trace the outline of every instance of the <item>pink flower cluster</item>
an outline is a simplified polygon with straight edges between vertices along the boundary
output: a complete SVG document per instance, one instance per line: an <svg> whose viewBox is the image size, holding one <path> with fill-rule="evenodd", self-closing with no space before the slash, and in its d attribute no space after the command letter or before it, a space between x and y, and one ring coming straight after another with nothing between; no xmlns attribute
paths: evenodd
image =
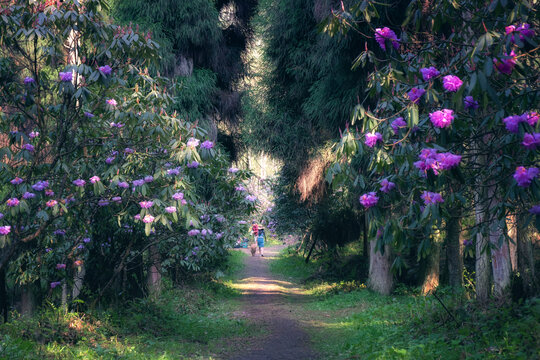
<svg viewBox="0 0 540 360"><path fill-rule="evenodd" d="M13 197L15 198L11 198L6 201L6 204L10 207L14 207L19 205L20 201L17 198Z"/></svg>
<svg viewBox="0 0 540 360"><path fill-rule="evenodd" d="M423 77L424 81L428 81L432 78L436 77L440 75L440 72L434 67L432 66L428 68L424 68L420 69L420 71Z"/></svg>
<svg viewBox="0 0 540 360"><path fill-rule="evenodd" d="M540 133L536 133L530 134L526 133L525 135L524 133L524 140L521 144L526 148L530 150L533 150L540 146Z"/></svg>
<svg viewBox="0 0 540 360"><path fill-rule="evenodd" d="M145 216L142 221L145 223L151 223L153 222L155 218L152 215L149 214L145 215Z"/></svg>
<svg viewBox="0 0 540 360"><path fill-rule="evenodd" d="M519 186L524 187L528 187L531 183L533 179L537 177L540 173L540 169L539 169L535 167L531 167L528 169L522 166L518 167L517 167L515 172L513 176Z"/></svg>
<svg viewBox="0 0 540 360"><path fill-rule="evenodd" d="M430 192L425 190L421 196L422 200L423 199L426 206L430 204L432 204L443 203L444 201L440 193Z"/></svg>
<svg viewBox="0 0 540 360"><path fill-rule="evenodd" d="M370 192L360 196L359 200L362 205L366 208L368 209L376 205L379 199L376 195L376 193L374 192Z"/></svg>
<svg viewBox="0 0 540 360"><path fill-rule="evenodd" d="M390 41L392 45L396 50L399 49L399 41L396 36L395 32L387 27L382 27L384 28L376 28L375 33L375 38L381 48L386 51L386 40Z"/></svg>
<svg viewBox="0 0 540 360"><path fill-rule="evenodd" d="M365 142L366 146L370 147L370 148L376 145L377 142L382 142L383 138L381 133L377 132L373 133L366 133L365 136Z"/></svg>
<svg viewBox="0 0 540 360"><path fill-rule="evenodd" d="M194 148L198 146L200 142L198 139L194 138L190 138L187 142L187 144L186 145L191 148Z"/></svg>
<svg viewBox="0 0 540 360"><path fill-rule="evenodd" d="M140 207L146 209L147 209L153 206L154 203L151 201L141 201L143 202L139 202Z"/></svg>
<svg viewBox="0 0 540 360"><path fill-rule="evenodd" d="M527 112L521 115L514 115L506 117L502 120L505 125L507 130L513 133L517 133L519 129L519 122L527 122L531 126L535 126L539 119L539 114L535 112Z"/></svg>
<svg viewBox="0 0 540 360"><path fill-rule="evenodd" d="M422 150L419 156L420 160L414 163L415 167L425 172L431 169L436 176L443 170L447 170L453 168L457 166L461 160L461 156L453 154L448 152L444 153L438 153L436 149L422 149Z"/></svg>
<svg viewBox="0 0 540 360"><path fill-rule="evenodd" d="M448 75L443 77L443 86L445 90L452 92L457 92L463 84L463 82L459 77L452 75Z"/></svg>
<svg viewBox="0 0 540 360"><path fill-rule="evenodd" d="M514 51L512 50L510 54L504 53L504 58L499 60L495 58L494 57L493 62L497 70L502 73L509 75L512 73L513 69L516 65L517 57Z"/></svg>
<svg viewBox="0 0 540 360"><path fill-rule="evenodd" d="M403 118L402 117L398 117L393 121L392 122L390 126L395 134L398 134L400 128L405 128L407 125Z"/></svg>
<svg viewBox="0 0 540 360"><path fill-rule="evenodd" d="M449 127L452 123L454 119L453 112L453 110L447 109L442 109L429 114L431 122L432 122L434 126L440 128L444 128Z"/></svg>
<svg viewBox="0 0 540 360"><path fill-rule="evenodd" d="M9 234L11 231L11 226L0 226L0 235L4 235L4 236Z"/></svg>
<svg viewBox="0 0 540 360"><path fill-rule="evenodd" d="M394 189L396 185L394 184L396 183L392 182L385 178L386 179L381 180L380 182L381 186L380 191L387 193Z"/></svg>
<svg viewBox="0 0 540 360"><path fill-rule="evenodd" d="M22 183L24 180L18 177L16 177L9 182L14 185L18 185Z"/></svg>
<svg viewBox="0 0 540 360"><path fill-rule="evenodd" d="M529 24L525 23L522 24L518 26L512 25L505 27L505 30L507 35L511 35L511 39L512 43L516 43L516 37L517 35L522 42L525 38L530 38L534 36L535 33L533 29L531 29Z"/></svg>

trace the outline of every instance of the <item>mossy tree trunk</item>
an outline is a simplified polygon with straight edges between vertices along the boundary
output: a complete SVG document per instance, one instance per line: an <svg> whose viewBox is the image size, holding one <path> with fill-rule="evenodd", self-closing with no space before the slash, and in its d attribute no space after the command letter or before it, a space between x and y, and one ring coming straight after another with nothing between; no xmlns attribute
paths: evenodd
<svg viewBox="0 0 540 360"><path fill-rule="evenodd" d="M440 270L440 254L442 238L439 229L435 229L431 238L431 248L426 260L427 260L427 265L424 280L422 286L422 293L426 295L432 292L439 286Z"/></svg>
<svg viewBox="0 0 540 360"><path fill-rule="evenodd" d="M446 224L446 257L448 273L448 283L453 288L461 288L463 284L463 261L462 246L460 242L461 224L461 208L454 208L452 215L448 220Z"/></svg>
<svg viewBox="0 0 540 360"><path fill-rule="evenodd" d="M393 289L394 284L393 281L393 275L391 271L391 251L390 246L386 245L383 247L384 253L376 251L377 239L370 241L370 254L368 286L377 293L384 295L389 295Z"/></svg>
<svg viewBox="0 0 540 360"><path fill-rule="evenodd" d="M521 279L523 292L525 296L529 297L537 294L538 290L538 282L536 278L532 243L528 226L525 226L525 215L521 214L517 216L517 234L516 238L517 252L517 268Z"/></svg>

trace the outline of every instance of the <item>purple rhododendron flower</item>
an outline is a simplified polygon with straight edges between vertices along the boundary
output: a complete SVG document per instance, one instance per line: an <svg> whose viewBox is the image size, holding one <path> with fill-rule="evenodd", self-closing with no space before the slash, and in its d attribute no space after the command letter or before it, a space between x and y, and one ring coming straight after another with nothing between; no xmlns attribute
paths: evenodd
<svg viewBox="0 0 540 360"><path fill-rule="evenodd" d="M228 169L228 172L234 174L238 172L239 170L239 169L235 167L232 167Z"/></svg>
<svg viewBox="0 0 540 360"><path fill-rule="evenodd" d="M536 126L537 123L540 118L540 114L538 112L534 112L530 111L532 112L527 112L523 114L522 115L522 121L526 121L529 125L533 127Z"/></svg>
<svg viewBox="0 0 540 360"><path fill-rule="evenodd" d="M536 205L535 205L529 209L529 212L536 215L540 215L540 204Z"/></svg>
<svg viewBox="0 0 540 360"><path fill-rule="evenodd" d="M51 208L57 205L59 203L55 200L50 200L46 202L46 206L50 208Z"/></svg>
<svg viewBox="0 0 540 360"><path fill-rule="evenodd" d="M526 148L530 150L533 150L537 148L540 144L540 133L536 133L530 134L526 133L525 135L524 133L524 140L521 144Z"/></svg>
<svg viewBox="0 0 540 360"><path fill-rule="evenodd" d="M6 201L7 206L12 207L18 206L20 202L16 197L12 198L11 198Z"/></svg>
<svg viewBox="0 0 540 360"><path fill-rule="evenodd" d="M154 180L153 176L149 175L145 176L144 179L145 183L149 183L153 181L154 181Z"/></svg>
<svg viewBox="0 0 540 360"><path fill-rule="evenodd" d="M91 239L87 237L88 238L83 238L83 242L85 243L89 243L91 240Z"/></svg>
<svg viewBox="0 0 540 360"><path fill-rule="evenodd" d="M443 198L442 198L441 194L433 192L426 191L425 190L421 196L422 200L423 199L426 206L430 204L435 204L444 202Z"/></svg>
<svg viewBox="0 0 540 360"><path fill-rule="evenodd" d="M182 200L184 198L184 194L180 192L173 194L172 197L174 200Z"/></svg>
<svg viewBox="0 0 540 360"><path fill-rule="evenodd" d="M170 207L166 207L165 210L168 213L175 213L177 210L177 208L173 206L168 206Z"/></svg>
<svg viewBox="0 0 540 360"><path fill-rule="evenodd" d="M50 197L54 196L54 191L50 190L52 189L49 189L45 190L45 195Z"/></svg>
<svg viewBox="0 0 540 360"><path fill-rule="evenodd" d="M190 168L198 168L199 164L197 161L192 161L192 162L187 164L187 167Z"/></svg>
<svg viewBox="0 0 540 360"><path fill-rule="evenodd" d="M252 195L248 195L245 197L246 201L253 202L255 202L257 200L256 196Z"/></svg>
<svg viewBox="0 0 540 360"><path fill-rule="evenodd" d="M136 214L134 217L135 220L140 220L140 214Z"/></svg>
<svg viewBox="0 0 540 360"><path fill-rule="evenodd" d="M129 184L126 182L120 181L122 182L118 182L117 185L118 187L126 189L129 188Z"/></svg>
<svg viewBox="0 0 540 360"><path fill-rule="evenodd" d="M48 187L49 186L49 182L47 181L39 181L32 185L32 188L37 191L41 191Z"/></svg>
<svg viewBox="0 0 540 360"><path fill-rule="evenodd" d="M473 244L473 242L474 241L465 239L464 241L463 239L463 245L465 246L469 246Z"/></svg>
<svg viewBox="0 0 540 360"><path fill-rule="evenodd" d="M29 192L25 192L24 196L23 194L23 199L30 199L35 197L36 195L33 193Z"/></svg>
<svg viewBox="0 0 540 360"><path fill-rule="evenodd" d="M29 152L33 152L35 149L33 145L31 144L24 144L23 147L23 149L29 151Z"/></svg>
<svg viewBox="0 0 540 360"><path fill-rule="evenodd" d="M56 235L60 235L62 236L66 234L66 231L62 229L58 229L54 231L53 234Z"/></svg>
<svg viewBox="0 0 540 360"><path fill-rule="evenodd" d="M474 109L478 109L479 105L478 101L475 101L473 97L471 96L466 96L464 99L464 107L467 109L471 108Z"/></svg>
<svg viewBox="0 0 540 360"><path fill-rule="evenodd" d="M9 234L11 231L11 226L5 225L7 226L0 226L0 235L4 235L4 236Z"/></svg>
<svg viewBox="0 0 540 360"><path fill-rule="evenodd" d="M128 147L127 146L124 150L124 153L127 154L131 154L135 153L135 150Z"/></svg>
<svg viewBox="0 0 540 360"><path fill-rule="evenodd" d="M88 118L93 118L95 115L89 112L84 112L84 116Z"/></svg>
<svg viewBox="0 0 540 360"><path fill-rule="evenodd" d="M27 84L35 83L35 79L31 77L27 77L29 76L25 77L24 82L24 84L29 85Z"/></svg>
<svg viewBox="0 0 540 360"><path fill-rule="evenodd" d="M106 158L105 162L108 164L112 164L116 158L114 157L109 157L107 158Z"/></svg>
<svg viewBox="0 0 540 360"><path fill-rule="evenodd" d="M518 167L517 167L515 172L513 176L519 186L524 187L528 187L531 183L534 178L537 177L540 172L540 169L536 168L537 167L532 167L528 169L522 166Z"/></svg>
<svg viewBox="0 0 540 360"><path fill-rule="evenodd" d="M172 176L179 175L180 172L178 168L174 168L176 169L168 169L167 172L168 175L174 175Z"/></svg>
<svg viewBox="0 0 540 360"><path fill-rule="evenodd" d="M494 57L493 62L497 70L502 73L509 75L512 73L513 69L515 66L517 59L517 57L514 51L512 50L510 54L504 53L505 58L500 60L495 58Z"/></svg>
<svg viewBox="0 0 540 360"><path fill-rule="evenodd" d="M428 68L424 68L420 69L420 71L423 77L424 81L427 81L431 79L440 75L440 72L434 67L432 66Z"/></svg>
<svg viewBox="0 0 540 360"><path fill-rule="evenodd" d="M217 240L221 239L223 237L223 233L216 233L215 236Z"/></svg>
<svg viewBox="0 0 540 360"><path fill-rule="evenodd" d="M93 184L94 184L100 181L100 178L98 176L95 175L93 176L88 180Z"/></svg>
<svg viewBox="0 0 540 360"><path fill-rule="evenodd" d="M51 289L53 289L58 286L62 284L61 283L60 281L55 281L57 282L51 282L50 285Z"/></svg>
<svg viewBox="0 0 540 360"><path fill-rule="evenodd" d="M14 185L18 185L22 183L24 180L18 177L16 177L9 182Z"/></svg>
<svg viewBox="0 0 540 360"><path fill-rule="evenodd" d="M66 269L66 264L60 263L61 264L56 264L56 269L60 270L65 269Z"/></svg>
<svg viewBox="0 0 540 360"><path fill-rule="evenodd" d="M141 201L143 202L139 202L139 204L141 207L142 208L147 209L153 206L154 203L151 201Z"/></svg>
<svg viewBox="0 0 540 360"><path fill-rule="evenodd" d="M112 68L108 65L104 65L106 66L102 66L98 68L100 72L101 71L104 75L110 75L112 72Z"/></svg>
<svg viewBox="0 0 540 360"><path fill-rule="evenodd" d="M112 122L108 125L110 125L110 127L116 128L120 128L119 129L125 126L126 125L122 123L118 123Z"/></svg>
<svg viewBox="0 0 540 360"><path fill-rule="evenodd" d="M101 199L98 201L98 205L104 207L102 206L107 206L109 205L109 201L106 199Z"/></svg>
<svg viewBox="0 0 540 360"><path fill-rule="evenodd" d="M517 133L519 129L519 123L525 120L523 116L516 115L512 115L507 117L502 120L505 124L507 130L513 133Z"/></svg>
<svg viewBox="0 0 540 360"><path fill-rule="evenodd" d="M117 101L114 99L107 99L106 102L108 105L114 108L117 106Z"/></svg>
<svg viewBox="0 0 540 360"><path fill-rule="evenodd" d="M442 109L429 114L431 122L432 122L434 126L440 128L444 128L449 127L454 119L453 112L453 110L447 109Z"/></svg>
<svg viewBox="0 0 540 360"><path fill-rule="evenodd" d="M122 198L119 196L115 196L116 197L112 197L111 201L112 199L113 202L120 203L122 202Z"/></svg>
<svg viewBox="0 0 540 360"><path fill-rule="evenodd" d="M535 33L533 29L531 29L529 24L525 23L524 23L519 26L512 25L505 27L505 30L507 35L511 35L511 41L512 43L516 43L516 37L518 37L522 41L526 38L530 38L534 36Z"/></svg>
<svg viewBox="0 0 540 360"><path fill-rule="evenodd" d="M395 183L390 181L386 178L380 181L381 186L380 191L387 193L391 191L391 190L395 188Z"/></svg>
<svg viewBox="0 0 540 360"><path fill-rule="evenodd" d="M33 139L34 138L38 137L39 136L39 132L35 131L33 131L29 133L29 137Z"/></svg>
<svg viewBox="0 0 540 360"><path fill-rule="evenodd" d="M136 187L141 186L145 184L144 179L137 179L139 180L135 180L132 182L134 187Z"/></svg>
<svg viewBox="0 0 540 360"><path fill-rule="evenodd" d="M188 234L190 236L195 236L200 234L200 230L196 229L193 229L189 231Z"/></svg>
<svg viewBox="0 0 540 360"><path fill-rule="evenodd" d="M368 209L376 205L379 199L376 195L376 193L374 192L370 192L360 196L359 201L364 207Z"/></svg>
<svg viewBox="0 0 540 360"><path fill-rule="evenodd" d="M384 28L376 28L375 33L375 38L381 48L386 51L386 40L390 41L392 45L396 50L399 49L399 41L396 36L395 32L387 27L382 27Z"/></svg>
<svg viewBox="0 0 540 360"><path fill-rule="evenodd" d="M4 216L4 214L2 213L0 213L0 218L1 220Z"/></svg>
<svg viewBox="0 0 540 360"><path fill-rule="evenodd" d="M86 181L85 181L82 179L76 179L78 180L73 180L73 185L80 187L84 186L85 184L86 186Z"/></svg>
<svg viewBox="0 0 540 360"><path fill-rule="evenodd" d="M235 188L236 191L242 192L246 191L245 187L241 185L237 186Z"/></svg>
<svg viewBox="0 0 540 360"><path fill-rule="evenodd" d="M198 146L200 142L198 139L194 138L190 138L187 142L187 146L191 148L194 148Z"/></svg>
<svg viewBox="0 0 540 360"><path fill-rule="evenodd" d="M392 129L395 134L398 134L400 128L405 128L407 125L403 118L402 117L398 117L390 125Z"/></svg>
<svg viewBox="0 0 540 360"><path fill-rule="evenodd" d="M201 144L201 148L210 149L214 147L214 143L211 141L207 140L205 141Z"/></svg>
<svg viewBox="0 0 540 360"><path fill-rule="evenodd" d="M421 152L419 156L420 160L414 163L415 167L425 172L431 169L435 175L438 175L440 170L447 170L453 168L457 166L461 160L461 156L453 154L448 152L444 153L438 153L436 149L425 148L421 150Z"/></svg>
<svg viewBox="0 0 540 360"><path fill-rule="evenodd" d="M151 223L153 222L155 218L152 215L148 214L141 220L145 223Z"/></svg>
<svg viewBox="0 0 540 360"><path fill-rule="evenodd" d="M457 92L461 86L462 86L463 82L459 77L452 75L448 75L443 77L443 86L445 90L452 92Z"/></svg>
<svg viewBox="0 0 540 360"><path fill-rule="evenodd" d="M411 102L416 103L418 102L420 98L424 95L426 91L424 89L420 88L413 88L408 92L408 96L411 101Z"/></svg>
<svg viewBox="0 0 540 360"><path fill-rule="evenodd" d="M375 146L378 141L382 141L383 140L382 136L383 135L378 132L374 132L376 133L366 133L365 136L365 142L366 146L371 147Z"/></svg>
<svg viewBox="0 0 540 360"><path fill-rule="evenodd" d="M70 82L72 81L72 77L73 75L71 71L66 71L68 72L59 72L59 77L62 82Z"/></svg>

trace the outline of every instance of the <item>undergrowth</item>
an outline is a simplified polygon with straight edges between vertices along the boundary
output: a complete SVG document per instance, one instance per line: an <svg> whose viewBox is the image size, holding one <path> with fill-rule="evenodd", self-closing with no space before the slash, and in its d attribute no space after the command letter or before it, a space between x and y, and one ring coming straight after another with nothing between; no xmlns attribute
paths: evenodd
<svg viewBox="0 0 540 360"><path fill-rule="evenodd" d="M321 264L314 263L306 264L302 257L288 251L270 265L273 272L284 277L294 278L305 283L308 300L295 304L297 315L309 324L308 331L312 334L313 343L324 359L540 359L540 299L531 299L525 302L499 306L480 307L463 292L457 293L445 288L439 289L436 294L447 308L448 313L434 295L422 296L417 289L400 286L392 296L382 296L372 292L360 281L337 281L325 279L320 268ZM319 275L313 276L314 271Z"/></svg>
<svg viewBox="0 0 540 360"><path fill-rule="evenodd" d="M228 338L245 336L255 331L243 321L235 318L231 312L238 307L237 300L238 294L225 283L241 269L243 253L231 251L231 256L225 269L211 276L197 278L207 280L176 287L166 280L164 289L159 297L130 300L121 306L105 310L90 310L86 312L68 312L49 303L32 317L14 315L10 322L0 325L0 359L184 359L211 358L220 356L226 348L224 344Z"/></svg>

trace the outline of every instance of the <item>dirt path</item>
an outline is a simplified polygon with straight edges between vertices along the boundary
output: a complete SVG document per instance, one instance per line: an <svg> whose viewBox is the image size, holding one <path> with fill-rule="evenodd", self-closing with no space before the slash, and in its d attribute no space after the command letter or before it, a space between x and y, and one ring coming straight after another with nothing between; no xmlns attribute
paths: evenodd
<svg viewBox="0 0 540 360"><path fill-rule="evenodd" d="M308 335L302 330L293 316L289 303L291 299L301 301L302 295L301 290L293 283L276 279L270 272L269 263L279 252L285 246L265 247L265 257L256 256L252 258L251 253L246 259L244 272L234 286L243 292L243 316L264 329L264 335L257 339L247 341L243 349L231 358L235 360L260 359L318 359L317 355L311 350Z"/></svg>

